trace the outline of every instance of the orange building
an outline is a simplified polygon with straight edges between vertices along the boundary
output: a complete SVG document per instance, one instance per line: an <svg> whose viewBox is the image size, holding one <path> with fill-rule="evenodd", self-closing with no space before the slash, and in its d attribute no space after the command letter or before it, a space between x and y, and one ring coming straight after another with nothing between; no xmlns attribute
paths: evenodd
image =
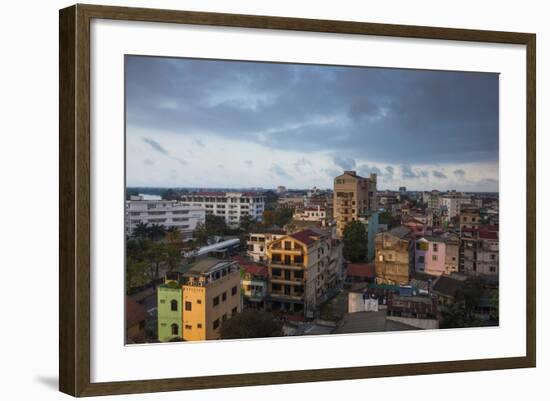
<svg viewBox="0 0 550 401"><path fill-rule="evenodd" d="M182 296L183 307L182 318L183 329L182 334L183 339L189 341L220 339L220 328L223 322L233 315L241 311L240 268L235 261L206 258L193 264L183 275Z"/></svg>

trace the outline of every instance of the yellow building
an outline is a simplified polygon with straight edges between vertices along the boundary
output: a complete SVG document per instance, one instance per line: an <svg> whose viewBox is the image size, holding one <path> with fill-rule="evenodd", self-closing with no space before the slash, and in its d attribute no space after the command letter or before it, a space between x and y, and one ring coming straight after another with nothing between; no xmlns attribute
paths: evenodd
<svg viewBox="0 0 550 401"><path fill-rule="evenodd" d="M236 262L227 260L221 260L213 258L205 258L193 264L185 273L183 277L182 294L183 307L182 332L183 339L188 341L220 339L220 328L223 322L236 313L241 312L240 268Z"/></svg>
<svg viewBox="0 0 550 401"><path fill-rule="evenodd" d="M271 309L275 311L287 312L300 314L306 317L314 317L316 309L330 290L339 286L341 282L342 262L342 250L340 241L331 239L330 235L311 229L307 229L280 238L268 244L267 249L268 271L269 281L268 290Z"/></svg>
<svg viewBox="0 0 550 401"><path fill-rule="evenodd" d="M377 207L376 203L377 179L376 174L372 174L367 178L357 175L355 171L344 171L344 173L334 179L334 200L333 204L334 208L334 218L336 221L337 234L340 238L343 234L344 229L348 222L358 220L358 217L366 215L371 211L375 211Z"/></svg>

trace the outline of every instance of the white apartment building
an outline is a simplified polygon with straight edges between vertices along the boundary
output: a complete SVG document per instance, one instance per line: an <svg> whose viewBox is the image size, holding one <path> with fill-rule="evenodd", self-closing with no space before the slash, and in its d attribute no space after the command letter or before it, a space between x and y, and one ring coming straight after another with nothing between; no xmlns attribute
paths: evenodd
<svg viewBox="0 0 550 401"><path fill-rule="evenodd" d="M177 201L159 200L130 200L126 201L125 222L126 234L130 235L139 223L155 224L164 226L166 228L177 227L185 238L191 237L198 224L204 224L205 220L205 209L199 206L189 206Z"/></svg>
<svg viewBox="0 0 550 401"><path fill-rule="evenodd" d="M271 242L279 239L285 236L286 232L283 230L276 230L278 231L262 232L250 233L247 239L247 256L252 259L257 263L265 263L267 259L266 255L267 247Z"/></svg>
<svg viewBox="0 0 550 401"><path fill-rule="evenodd" d="M307 206L301 211L296 211L293 216L293 219L303 221L321 221L326 220L326 211L324 207L318 206Z"/></svg>
<svg viewBox="0 0 550 401"><path fill-rule="evenodd" d="M265 207L265 197L262 193L256 192L195 192L181 195L183 204L191 206L196 206L204 208L207 214L224 217L227 225L233 228L238 227L242 219L246 214L256 221L261 221Z"/></svg>
<svg viewBox="0 0 550 401"><path fill-rule="evenodd" d="M453 194L451 195L445 195L439 198L439 206L445 210L444 217L445 221L449 222L453 218L460 215L460 210L462 205L467 204L471 204L471 198L465 195L459 194Z"/></svg>

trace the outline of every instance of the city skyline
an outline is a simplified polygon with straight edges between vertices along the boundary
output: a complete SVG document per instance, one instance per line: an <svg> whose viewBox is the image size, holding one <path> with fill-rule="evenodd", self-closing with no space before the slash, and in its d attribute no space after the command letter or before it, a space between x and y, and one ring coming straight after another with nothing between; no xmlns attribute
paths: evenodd
<svg viewBox="0 0 550 401"><path fill-rule="evenodd" d="M402 185L413 191L446 188L469 192L498 192L498 74L324 66L126 56L126 73L127 187L194 187L201 188L240 187L275 188L281 184L289 188L331 188L333 179L345 170L356 170L359 175L378 174L379 189L396 189Z"/></svg>

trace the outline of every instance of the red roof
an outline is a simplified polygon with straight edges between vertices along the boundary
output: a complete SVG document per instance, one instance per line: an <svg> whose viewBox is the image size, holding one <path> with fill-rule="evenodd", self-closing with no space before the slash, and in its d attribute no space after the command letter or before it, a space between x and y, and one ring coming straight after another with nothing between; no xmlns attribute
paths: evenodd
<svg viewBox="0 0 550 401"><path fill-rule="evenodd" d="M497 240L498 238L498 232L485 230L479 230L479 237L483 239Z"/></svg>
<svg viewBox="0 0 550 401"><path fill-rule="evenodd" d="M127 328L131 327L146 319L149 316L145 308L141 305L137 303L127 296L126 297L126 318Z"/></svg>
<svg viewBox="0 0 550 401"><path fill-rule="evenodd" d="M267 277L268 273L267 267L263 265L252 262L247 260L241 256L235 256L231 258L236 261L245 271L247 273L256 276Z"/></svg>
<svg viewBox="0 0 550 401"><path fill-rule="evenodd" d="M290 235L290 237L291 237L305 244L305 245L309 245L315 242L318 237L319 239L320 235L312 230L308 229L304 229L306 230L299 231Z"/></svg>
<svg viewBox="0 0 550 401"><path fill-rule="evenodd" d="M375 274L375 268L373 264L363 263L353 263L348 265L347 272L347 276L362 277L373 278Z"/></svg>

